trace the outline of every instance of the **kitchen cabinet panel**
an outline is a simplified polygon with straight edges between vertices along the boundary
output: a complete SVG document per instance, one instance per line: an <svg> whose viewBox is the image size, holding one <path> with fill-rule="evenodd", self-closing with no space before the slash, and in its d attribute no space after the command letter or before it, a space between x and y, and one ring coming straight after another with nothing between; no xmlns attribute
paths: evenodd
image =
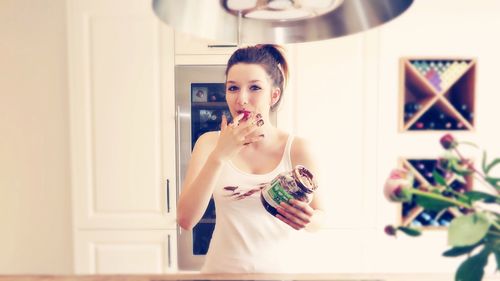
<svg viewBox="0 0 500 281"><path fill-rule="evenodd" d="M203 39L199 38L180 32L175 32L175 54L178 55L229 55L233 53L236 49L236 43L226 42L216 42L212 40Z"/></svg>
<svg viewBox="0 0 500 281"><path fill-rule="evenodd" d="M173 31L158 21L147 3L131 1L130 5L119 4L115 1L88 2L75 0L69 2L69 54L71 135L72 153L72 178L75 226L81 229L110 228L175 228L175 139L173 135L175 131L173 92Z"/></svg>
<svg viewBox="0 0 500 281"><path fill-rule="evenodd" d="M176 187L175 150L174 69L174 31L159 21L154 14L149 2L108 0L101 1L69 0L68 5L68 56L72 186L75 257L75 271L80 274L103 273L165 273L176 269Z"/></svg>
<svg viewBox="0 0 500 281"><path fill-rule="evenodd" d="M290 264L289 271L295 273L330 273L353 272L362 272L362 253L369 240L364 239L365 233L365 229L352 229L326 229L313 233L302 231L297 233L292 247L283 256L284 259L289 258L288 264Z"/></svg>
<svg viewBox="0 0 500 281"><path fill-rule="evenodd" d="M176 238L174 230L146 230L134 231L130 230L124 231L79 231L75 237L75 266L76 274L159 274L172 272L176 271L177 266L174 259L176 248Z"/></svg>
<svg viewBox="0 0 500 281"><path fill-rule="evenodd" d="M376 160L376 148L374 140L376 136L376 110L375 103L377 63L376 59L377 49L367 47L377 45L378 36L377 32L368 32L363 35L298 45L295 52L295 64L291 70L297 73L294 75L293 126L297 135L308 139L317 160L320 184L317 192L322 195L328 214L325 228L359 228L373 225L375 214L371 211L375 206L375 190L372 186L377 173L373 168Z"/></svg>

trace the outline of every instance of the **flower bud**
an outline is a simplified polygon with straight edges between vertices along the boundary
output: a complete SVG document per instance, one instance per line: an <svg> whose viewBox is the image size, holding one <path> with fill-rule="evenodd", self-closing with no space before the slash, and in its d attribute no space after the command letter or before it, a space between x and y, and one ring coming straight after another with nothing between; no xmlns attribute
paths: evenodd
<svg viewBox="0 0 500 281"><path fill-rule="evenodd" d="M458 144L455 140L453 136L450 134L445 134L440 140L440 142L444 149L448 150L451 149L455 148Z"/></svg>
<svg viewBox="0 0 500 281"><path fill-rule="evenodd" d="M412 196L411 191L413 187L414 178L412 173L405 169L393 169L391 173L384 186L384 194L387 200L394 202L403 202L410 201Z"/></svg>
<svg viewBox="0 0 500 281"><path fill-rule="evenodd" d="M392 236L396 236L397 229L393 226L391 225L387 225L384 229L384 231L387 235Z"/></svg>

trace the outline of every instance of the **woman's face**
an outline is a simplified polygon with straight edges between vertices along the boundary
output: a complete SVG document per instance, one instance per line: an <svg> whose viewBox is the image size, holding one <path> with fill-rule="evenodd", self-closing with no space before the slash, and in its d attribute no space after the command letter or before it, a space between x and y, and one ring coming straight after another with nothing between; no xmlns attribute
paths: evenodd
<svg viewBox="0 0 500 281"><path fill-rule="evenodd" d="M273 87L272 82L263 67L257 64L249 64L239 63L232 66L228 71L226 85L226 99L233 118L242 113L245 114L244 121L250 116L254 116L258 113L262 114L262 117L266 122L269 118L269 113L271 106L279 99L280 91L278 87Z"/></svg>

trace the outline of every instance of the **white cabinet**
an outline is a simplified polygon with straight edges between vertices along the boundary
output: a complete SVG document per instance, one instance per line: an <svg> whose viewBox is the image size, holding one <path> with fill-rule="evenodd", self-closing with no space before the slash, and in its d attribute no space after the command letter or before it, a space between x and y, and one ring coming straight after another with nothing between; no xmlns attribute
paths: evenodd
<svg viewBox="0 0 500 281"><path fill-rule="evenodd" d="M175 32L175 54L178 55L230 55L235 51L237 47L235 43L227 42L219 42L203 39L198 38L181 32Z"/></svg>
<svg viewBox="0 0 500 281"><path fill-rule="evenodd" d="M187 34L175 31L175 65L226 65L231 54L237 49L236 44L224 42L216 42L204 39L197 38Z"/></svg>
<svg viewBox="0 0 500 281"><path fill-rule="evenodd" d="M76 256L75 266L76 274L159 274L175 271L177 266L174 258L176 255L175 230L147 230L129 231L78 231L75 235L75 251L80 254Z"/></svg>
<svg viewBox="0 0 500 281"><path fill-rule="evenodd" d="M310 234L304 242L298 243L302 249L301 261L305 261L300 270L307 272L363 272L373 260L368 260L367 249L371 249L371 234L379 231L376 225L376 199L381 192L375 185L377 177L375 166L377 159L375 138L377 119L376 96L378 63L377 58L378 50L370 46L378 46L378 31L371 31L366 33L339 39L310 43L298 44L294 52L294 64L291 69L293 91L287 91L292 97L290 117L285 120L294 133L307 139L311 144L311 148L316 156L320 179L319 189L327 211L327 218L324 228L318 233ZM279 118L278 123L283 120Z"/></svg>
<svg viewBox="0 0 500 281"><path fill-rule="evenodd" d="M176 206L174 86L174 32L158 20L154 14L148 1L88 0L69 0L68 5L68 38L69 88L73 208L75 235L75 265L80 273L90 273L87 265L88 248L81 243L102 239L107 240L99 250L96 271L103 272L153 271L161 273L164 268L164 254L158 255L160 246L146 246L153 240L159 243L169 231L171 245L175 244L175 214ZM149 261L158 258L151 267L131 266L117 259L122 251L125 255L134 256L135 252ZM119 246L114 247L114 241L121 241ZM90 229L94 236L85 236Z"/></svg>
<svg viewBox="0 0 500 281"><path fill-rule="evenodd" d="M292 69L294 91L291 119L296 134L309 140L316 155L320 181L318 192L322 195L329 214L326 225L327 229L359 229L373 226L375 219L375 199L378 192L374 185L376 178L376 171L372 168L376 162L376 147L373 140L376 136L376 99L372 92L376 88L377 66L377 50L367 46L376 46L379 34L373 31L340 39L301 44L296 47L295 64Z"/></svg>

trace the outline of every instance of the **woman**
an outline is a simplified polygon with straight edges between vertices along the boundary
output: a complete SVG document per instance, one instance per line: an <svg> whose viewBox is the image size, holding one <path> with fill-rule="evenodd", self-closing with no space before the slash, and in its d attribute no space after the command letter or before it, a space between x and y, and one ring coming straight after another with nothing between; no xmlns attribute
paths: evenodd
<svg viewBox="0 0 500 281"><path fill-rule="evenodd" d="M289 171L298 164L308 167L317 179L317 171L305 140L291 135L273 126L269 121L270 111L275 110L280 103L288 73L288 64L279 47L275 45L258 45L237 49L228 62L226 72L226 100L234 121L228 125L227 117L223 115L220 132L209 132L202 135L196 142L187 171L178 204L178 223L183 228L189 230L200 220L213 194L216 210L216 225L202 272L207 273L241 272L260 273L284 272L286 268L281 263L284 248L292 231L303 229L317 229L322 220L322 208L318 192L310 204L295 200L290 200L289 204L282 203L275 218L267 212L260 201L260 188L280 173Z"/></svg>

